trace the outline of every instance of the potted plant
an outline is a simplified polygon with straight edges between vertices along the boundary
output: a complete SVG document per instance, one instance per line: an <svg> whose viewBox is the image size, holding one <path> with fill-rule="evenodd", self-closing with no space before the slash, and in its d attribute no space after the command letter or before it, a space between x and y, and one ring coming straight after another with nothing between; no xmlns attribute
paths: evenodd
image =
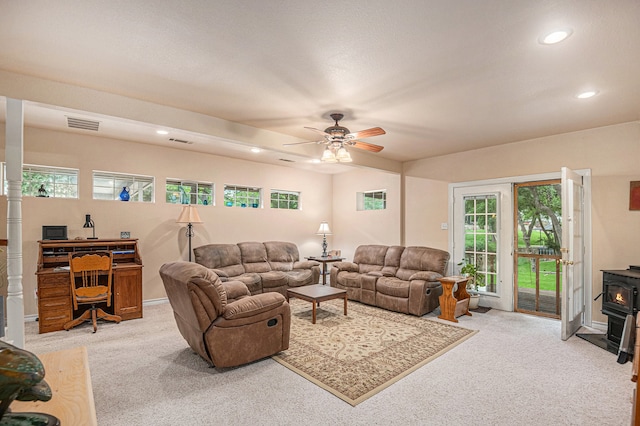
<svg viewBox="0 0 640 426"><path fill-rule="evenodd" d="M464 258L457 266L461 266L460 273L464 276L470 278L467 282L467 288L472 291L470 293L469 309L477 309L478 307L480 296L478 292L478 287L481 287L485 285L484 280L484 275L478 273L477 268L475 264L467 262Z"/></svg>

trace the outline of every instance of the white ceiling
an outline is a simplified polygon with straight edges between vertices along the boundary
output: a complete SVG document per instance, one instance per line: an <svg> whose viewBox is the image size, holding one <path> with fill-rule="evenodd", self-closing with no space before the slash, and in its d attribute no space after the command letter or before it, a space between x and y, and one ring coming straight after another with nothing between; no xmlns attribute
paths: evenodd
<svg viewBox="0 0 640 426"><path fill-rule="evenodd" d="M346 114L342 124L354 132L379 125L388 133L365 140L385 147L377 156L399 162L640 119L640 0L592 0L570 1L529 0L301 1L176 0L44 1L0 0L0 69L112 93L211 116L312 141L317 137L303 126L323 129L331 124L328 114L337 110ZM148 136L151 126L116 118L98 117L111 136L156 143L157 135ZM25 121L30 125L65 129L67 110L31 103L25 108ZM549 46L538 43L539 37L558 28L571 28L574 32L565 42ZM216 147L226 155L248 158L248 146L218 139ZM587 89L599 90L599 95L582 101L574 96ZM211 138L217 135L172 134L179 139ZM263 156L279 162L280 151ZM304 162L309 159L292 151L292 158ZM197 150L206 145L196 143L183 148Z"/></svg>

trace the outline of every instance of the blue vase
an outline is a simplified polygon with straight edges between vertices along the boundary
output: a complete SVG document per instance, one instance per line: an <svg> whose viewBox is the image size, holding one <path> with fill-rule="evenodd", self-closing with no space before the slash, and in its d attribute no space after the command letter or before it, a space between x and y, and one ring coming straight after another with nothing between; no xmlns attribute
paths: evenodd
<svg viewBox="0 0 640 426"><path fill-rule="evenodd" d="M123 187L123 188L120 194L119 193L119 198L123 201L129 201L130 197L129 191L128 191L127 187Z"/></svg>

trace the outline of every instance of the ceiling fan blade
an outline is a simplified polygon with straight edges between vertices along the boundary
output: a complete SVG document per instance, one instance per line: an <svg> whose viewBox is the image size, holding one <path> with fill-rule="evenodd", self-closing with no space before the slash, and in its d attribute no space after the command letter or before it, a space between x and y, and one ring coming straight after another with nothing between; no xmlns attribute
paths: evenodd
<svg viewBox="0 0 640 426"><path fill-rule="evenodd" d="M355 139L365 138L374 136L383 135L387 133L381 128L379 127L375 127L373 128L372 128L348 134L347 137Z"/></svg>
<svg viewBox="0 0 640 426"><path fill-rule="evenodd" d="M290 143L286 143L282 145L285 146L290 146L299 145L317 143L321 143L325 141L303 141L305 142Z"/></svg>
<svg viewBox="0 0 640 426"><path fill-rule="evenodd" d="M310 127L306 127L306 125L304 128L315 132L324 136L330 135L327 133L325 131Z"/></svg>
<svg viewBox="0 0 640 426"><path fill-rule="evenodd" d="M365 142L357 140L358 141L351 141L354 142L353 147L372 152L376 153L382 151L384 147L379 145L372 144Z"/></svg>

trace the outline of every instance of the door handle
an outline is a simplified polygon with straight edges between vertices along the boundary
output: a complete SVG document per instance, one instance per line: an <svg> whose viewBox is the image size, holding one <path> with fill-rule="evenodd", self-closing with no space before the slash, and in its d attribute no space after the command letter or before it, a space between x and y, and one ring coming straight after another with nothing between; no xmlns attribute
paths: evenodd
<svg viewBox="0 0 640 426"><path fill-rule="evenodd" d="M563 265L573 265L574 263L574 261L570 261L566 260L563 259L562 261Z"/></svg>

